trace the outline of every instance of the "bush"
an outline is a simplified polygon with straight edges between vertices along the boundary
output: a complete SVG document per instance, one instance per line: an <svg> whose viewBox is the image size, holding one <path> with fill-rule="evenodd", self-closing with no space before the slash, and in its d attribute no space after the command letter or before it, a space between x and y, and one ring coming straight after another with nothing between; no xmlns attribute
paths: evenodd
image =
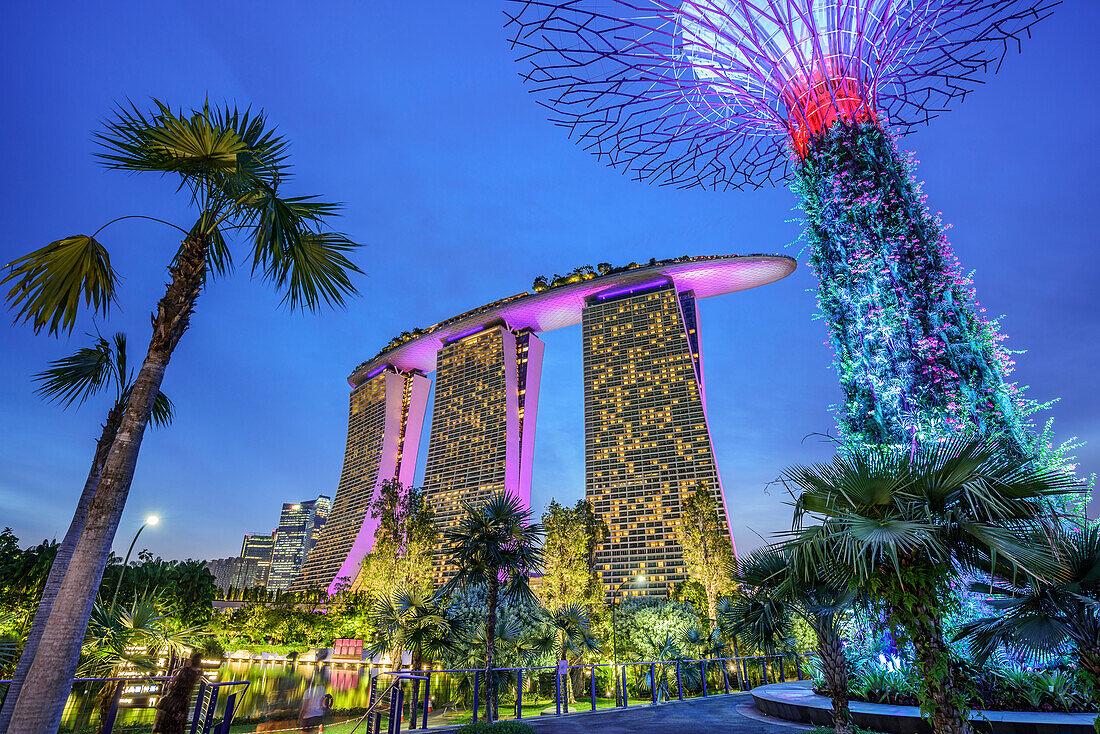
<svg viewBox="0 0 1100 734"><path fill-rule="evenodd" d="M457 729L456 734L534 734L534 728L524 722L512 720L506 720L490 724L483 722L479 722L468 724Z"/></svg>

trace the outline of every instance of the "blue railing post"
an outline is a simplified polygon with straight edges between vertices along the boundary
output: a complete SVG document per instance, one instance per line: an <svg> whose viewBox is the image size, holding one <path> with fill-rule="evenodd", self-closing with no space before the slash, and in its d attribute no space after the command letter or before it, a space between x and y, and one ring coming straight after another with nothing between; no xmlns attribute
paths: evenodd
<svg viewBox="0 0 1100 734"><path fill-rule="evenodd" d="M657 703L657 687L655 675L655 664L651 662L650 665L650 674L652 701L653 705Z"/></svg>
<svg viewBox="0 0 1100 734"><path fill-rule="evenodd" d="M621 683L622 693L623 709L629 706L626 679L626 665L624 664L621 671Z"/></svg>
<svg viewBox="0 0 1100 734"><path fill-rule="evenodd" d="M230 729L235 709L235 705L237 694L232 692L227 699L222 723L217 730L218 734L230 734Z"/></svg>
<svg viewBox="0 0 1100 734"><path fill-rule="evenodd" d="M768 679L766 661L766 655L761 657L763 676L763 684L766 685L768 684Z"/></svg>
<svg viewBox="0 0 1100 734"><path fill-rule="evenodd" d="M707 673L706 666L706 661L701 661L700 664L701 671L702 691L702 696L705 697L707 696L706 674Z"/></svg>
<svg viewBox="0 0 1100 734"><path fill-rule="evenodd" d="M560 669L555 665L555 689L556 711L556 715L560 716L562 712L561 707L561 676Z"/></svg>
<svg viewBox="0 0 1100 734"><path fill-rule="evenodd" d="M796 655L795 658L796 670L799 681L803 680L803 676L801 666L801 655Z"/></svg>
<svg viewBox="0 0 1100 734"><path fill-rule="evenodd" d="M596 665L592 666L590 681L591 705L591 710L596 711Z"/></svg>
<svg viewBox="0 0 1100 734"><path fill-rule="evenodd" d="M730 689L728 677L728 669L727 661L724 657L721 661L721 668L723 676L725 694L730 694Z"/></svg>
<svg viewBox="0 0 1100 734"><path fill-rule="evenodd" d="M198 692L196 697L192 723L190 730L190 734L197 734L207 686L206 680L200 677Z"/></svg>
<svg viewBox="0 0 1100 734"><path fill-rule="evenodd" d="M479 697L480 671L475 671L474 676L474 695L473 700L472 723L476 723L478 719Z"/></svg>
<svg viewBox="0 0 1100 734"><path fill-rule="evenodd" d="M430 670L425 673L426 678L424 688L424 703L423 710L422 729L427 729L428 725L428 717L431 699L430 688L431 671Z"/></svg>
<svg viewBox="0 0 1100 734"><path fill-rule="evenodd" d="M203 719L202 734L210 734L211 725L215 710L219 691L219 687L213 686L212 687L209 703L207 704Z"/></svg>
<svg viewBox="0 0 1100 734"><path fill-rule="evenodd" d="M117 681L115 689L112 698L111 705L103 726L103 731L108 733L113 731L114 723L117 717L118 709L121 695L125 685L123 681Z"/></svg>
<svg viewBox="0 0 1100 734"><path fill-rule="evenodd" d="M785 682L786 678L784 670L784 660L783 656L779 656L779 682Z"/></svg>
<svg viewBox="0 0 1100 734"><path fill-rule="evenodd" d="M523 670L521 667L517 672L517 719L523 719Z"/></svg>
<svg viewBox="0 0 1100 734"><path fill-rule="evenodd" d="M676 661L676 669L678 688L678 697L681 702L683 699L683 693L682 674L681 665L680 661Z"/></svg>

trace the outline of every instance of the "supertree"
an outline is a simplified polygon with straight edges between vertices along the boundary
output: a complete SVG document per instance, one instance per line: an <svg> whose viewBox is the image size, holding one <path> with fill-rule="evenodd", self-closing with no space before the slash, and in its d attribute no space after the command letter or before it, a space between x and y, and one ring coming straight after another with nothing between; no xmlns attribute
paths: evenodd
<svg viewBox="0 0 1100 734"><path fill-rule="evenodd" d="M713 189L756 187L788 180L801 199L810 263L819 280L818 302L827 325L844 396L837 417L843 437L850 443L915 447L959 431L1002 436L1012 451L1032 457L1042 450L1028 416L1035 408L1007 378L1014 364L995 322L986 318L936 216L930 212L913 174L914 158L900 153L893 138L925 123L973 89L1056 3L1039 0L657 0L511 0L507 25L526 80L552 113L552 119L603 161L646 182Z"/></svg>

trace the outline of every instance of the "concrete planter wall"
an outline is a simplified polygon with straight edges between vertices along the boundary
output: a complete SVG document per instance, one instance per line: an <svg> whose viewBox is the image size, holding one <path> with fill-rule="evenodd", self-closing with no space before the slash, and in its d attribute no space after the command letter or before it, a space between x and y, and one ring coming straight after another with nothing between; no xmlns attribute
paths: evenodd
<svg viewBox="0 0 1100 734"><path fill-rule="evenodd" d="M768 716L815 725L831 726L831 699L813 693L811 681L800 681L759 686L751 691L757 709ZM1029 712L981 711L972 715L971 722L975 730L992 734L1096 734L1093 724L1096 714L1076 714ZM921 719L918 707L851 702L850 707L854 723L858 726L887 734L930 734L931 728Z"/></svg>

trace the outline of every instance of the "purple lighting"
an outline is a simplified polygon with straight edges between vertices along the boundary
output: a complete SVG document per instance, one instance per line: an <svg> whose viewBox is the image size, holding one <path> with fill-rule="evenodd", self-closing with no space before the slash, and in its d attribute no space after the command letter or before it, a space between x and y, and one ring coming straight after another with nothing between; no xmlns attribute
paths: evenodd
<svg viewBox="0 0 1100 734"><path fill-rule="evenodd" d="M628 285L609 291L602 292L596 295L595 299L599 301L614 297L633 293L670 284L668 278L663 278L645 282Z"/></svg>
<svg viewBox="0 0 1100 734"><path fill-rule="evenodd" d="M452 343L485 330L484 326L479 325L466 330L446 339L444 343Z"/></svg>
<svg viewBox="0 0 1100 734"><path fill-rule="evenodd" d="M687 261L638 267L627 272L604 276L552 288L545 291L502 300L479 309L476 316L435 326L364 363L348 378L352 387L363 382L363 376L384 363L404 372L415 370L428 374L435 370L438 351L446 344L471 335L485 328L483 324L503 322L516 331L527 329L540 333L579 324L587 300L608 289L624 287L630 281L661 276L674 283L678 291L693 291L697 300L730 293L773 283L791 274L797 266L793 258L777 255L698 256Z"/></svg>

